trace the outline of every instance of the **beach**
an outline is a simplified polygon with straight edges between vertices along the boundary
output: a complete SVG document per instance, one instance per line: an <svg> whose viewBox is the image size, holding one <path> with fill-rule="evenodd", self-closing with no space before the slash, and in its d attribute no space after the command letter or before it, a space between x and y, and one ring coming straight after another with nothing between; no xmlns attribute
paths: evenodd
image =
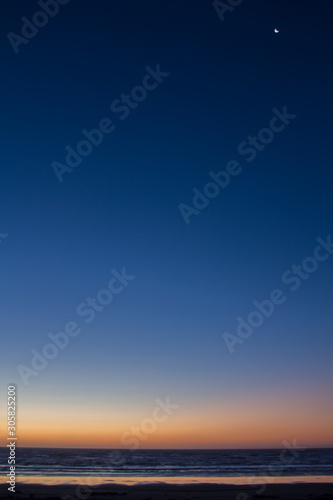
<svg viewBox="0 0 333 500"><path fill-rule="evenodd" d="M34 499L39 500L47 499L78 500L121 498L140 500L192 500L207 499L246 500L259 498L294 499L302 499L311 500L319 498L326 500L333 499L332 449L309 449L290 453L283 455L284 463L277 460L282 457L280 449L250 450L135 450L20 448L19 460L15 477L15 493L9 492L7 465L0 465L0 498ZM7 449L0 449L0 464L5 464Z"/></svg>
<svg viewBox="0 0 333 500"><path fill-rule="evenodd" d="M48 485L17 483L15 494L9 493L5 484L0 484L0 497L4 500L15 498L20 499L31 499L39 500L56 499L68 500L75 499L96 500L122 498L137 500L239 500L255 499L308 500L320 499L325 500L333 499L333 483L279 483L267 484L265 490L261 493L255 493L259 486L241 485L200 483L196 484L171 484L159 482L160 483L138 484L134 485L114 484L101 485L92 487L72 485Z"/></svg>

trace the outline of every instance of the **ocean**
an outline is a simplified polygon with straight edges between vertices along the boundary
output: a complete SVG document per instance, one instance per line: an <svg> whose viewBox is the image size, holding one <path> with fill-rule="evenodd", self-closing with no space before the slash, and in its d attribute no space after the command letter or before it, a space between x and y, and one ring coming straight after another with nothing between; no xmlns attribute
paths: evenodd
<svg viewBox="0 0 333 500"><path fill-rule="evenodd" d="M206 478L215 478L267 476L277 477L298 476L333 476L333 449L283 449L211 450L138 450L134 451L122 450L92 449L29 448L17 447L16 452L16 473L22 482L26 479L30 481L35 477L87 477L106 478L110 481L114 478L125 477L148 478L169 478L186 477L195 479ZM0 474L2 481L8 472L8 449L0 447Z"/></svg>

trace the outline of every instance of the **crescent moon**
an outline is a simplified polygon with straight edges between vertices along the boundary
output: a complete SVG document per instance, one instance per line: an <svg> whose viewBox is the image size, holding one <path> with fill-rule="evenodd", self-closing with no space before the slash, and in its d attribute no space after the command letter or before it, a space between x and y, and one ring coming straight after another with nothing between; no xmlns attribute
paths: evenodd
<svg viewBox="0 0 333 500"><path fill-rule="evenodd" d="M275 28L274 31L275 33L279 33L279 30Z"/></svg>

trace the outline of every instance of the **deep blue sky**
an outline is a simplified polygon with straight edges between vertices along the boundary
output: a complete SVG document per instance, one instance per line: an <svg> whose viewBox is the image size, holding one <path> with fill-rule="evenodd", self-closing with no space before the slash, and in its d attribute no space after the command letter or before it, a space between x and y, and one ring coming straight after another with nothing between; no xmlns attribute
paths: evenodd
<svg viewBox="0 0 333 500"><path fill-rule="evenodd" d="M69 1L44 28L15 54L7 38L8 32L21 33L23 15L30 19L39 8L36 1L4 1L1 19L2 103L1 195L2 209L0 233L9 233L0 245L1 279L0 325L3 338L1 376L5 384L14 380L21 386L22 404L30 399L37 408L45 391L87 398L95 390L131 410L151 405L155 397L171 396L186 408L199 407L205 399L218 405L229 398L264 395L278 391L282 406L284 390L295 396L308 387L310 399L321 394L318 412L328 412L329 385L332 379L332 283L333 257L320 264L318 269L294 294L281 284L281 274L313 253L318 235L325 239L333 230L331 130L332 118L332 3L301 0L244 1L221 22L210 1L196 0L120 1ZM90 325L85 325L78 337L25 388L15 368L19 364L30 365L32 348L40 350L47 341L47 333L60 331L68 320L77 320L76 305L106 286L112 269L125 268L135 278ZM273 288L284 288L288 300L231 355L222 337L225 331L236 333L236 317L253 311L252 301L266 299ZM103 117L111 118L117 128L59 184L51 165L53 161L64 162L66 144L74 147L83 138L81 130L95 128ZM186 226L178 208L179 203L191 204L194 188L203 189L211 170L218 172L231 159L237 160L244 170ZM147 66L156 67L171 74L123 121L109 109L112 102L142 82ZM269 124L274 108L283 109L298 116L250 163L236 151L239 144Z"/></svg>

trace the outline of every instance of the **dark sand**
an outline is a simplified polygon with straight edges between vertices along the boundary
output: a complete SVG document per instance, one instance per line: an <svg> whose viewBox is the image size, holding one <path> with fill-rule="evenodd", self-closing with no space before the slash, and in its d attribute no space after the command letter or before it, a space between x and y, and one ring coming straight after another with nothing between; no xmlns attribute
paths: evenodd
<svg viewBox="0 0 333 500"><path fill-rule="evenodd" d="M86 500L124 499L129 500L244 500L274 499L289 500L297 500L301 499L312 500L318 499L323 500L333 500L333 483L309 483L287 484L268 484L262 494L255 493L259 486L239 485L207 484L183 485L158 483L154 484L144 484L131 486L110 484L90 487L83 486L81 490L76 485L59 485L55 486L36 484L38 485L16 483L16 493L8 493L8 485L0 484L0 499L34 499L38 500L57 499L69 500L73 499Z"/></svg>

